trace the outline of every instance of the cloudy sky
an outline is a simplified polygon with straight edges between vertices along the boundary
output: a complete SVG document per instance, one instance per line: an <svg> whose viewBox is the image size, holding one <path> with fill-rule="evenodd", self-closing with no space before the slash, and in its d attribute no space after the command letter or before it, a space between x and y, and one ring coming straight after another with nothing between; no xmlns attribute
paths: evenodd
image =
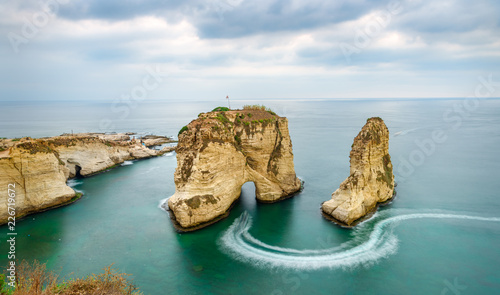
<svg viewBox="0 0 500 295"><path fill-rule="evenodd" d="M420 0L380 1L354 0L347 1L305 0L196 0L189 1L133 0L73 0L9 1L0 3L0 59L1 63L0 100L112 100L129 95L143 99L198 100L214 100L229 95L235 99L300 98L403 98L464 97L472 94L480 76L493 75L493 80L500 81L500 2L493 0L452 0L429 1Z"/></svg>

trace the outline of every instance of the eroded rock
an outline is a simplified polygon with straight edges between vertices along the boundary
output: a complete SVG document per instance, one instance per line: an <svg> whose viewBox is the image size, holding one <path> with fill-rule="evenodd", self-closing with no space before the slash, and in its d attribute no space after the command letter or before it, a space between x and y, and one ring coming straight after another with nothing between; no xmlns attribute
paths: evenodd
<svg viewBox="0 0 500 295"><path fill-rule="evenodd" d="M89 176L106 170L128 160L146 158L157 156L169 151L167 148L160 151L149 149L134 140L130 141L128 136L108 140L94 134L77 134L40 139L25 138L15 141L11 139L0 142L0 146L5 146L4 150L0 156L0 187L5 188L0 191L0 224L6 223L9 216L7 208L8 204L8 186L15 187L15 216L19 218L28 214L38 212L70 202L76 198L76 192L65 183L68 179L77 176Z"/></svg>
<svg viewBox="0 0 500 295"><path fill-rule="evenodd" d="M288 122L286 118L278 116L271 112L258 110L234 110L234 111L202 113L199 117L180 131L177 149L177 167L174 177L177 192L163 205L171 210L171 216L177 229L184 231L194 230L215 222L226 215L235 201L240 197L242 185L247 182L254 182L256 189L256 199L262 202L275 202L287 197L301 189L301 183L295 173L293 161L292 145L288 130Z"/></svg>
<svg viewBox="0 0 500 295"><path fill-rule="evenodd" d="M389 152L389 131L382 119L377 117L368 119L366 124L355 138L350 155L350 176L342 182L340 186L332 195L332 199L323 203L322 208L323 215L328 218L343 226L353 226L365 216L373 212L377 209L378 204L389 201L394 196L394 180L393 169Z"/></svg>

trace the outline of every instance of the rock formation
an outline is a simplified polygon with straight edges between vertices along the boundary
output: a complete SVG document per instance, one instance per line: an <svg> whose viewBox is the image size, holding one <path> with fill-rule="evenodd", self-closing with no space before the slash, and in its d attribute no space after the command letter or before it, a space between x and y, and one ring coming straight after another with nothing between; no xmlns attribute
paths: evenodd
<svg viewBox="0 0 500 295"><path fill-rule="evenodd" d="M238 110L203 113L195 120L181 129L177 149L177 167L174 177L177 192L167 201L174 224L178 230L187 231L198 229L219 220L227 215L233 203L239 198L242 185L247 182L254 182L256 189L256 199L262 202L275 202L285 198L300 190L301 182L296 176L293 162L292 145L288 130L288 120L266 110L245 110ZM163 205L167 209L167 202Z"/></svg>
<svg viewBox="0 0 500 295"><path fill-rule="evenodd" d="M106 140L97 135L77 134L73 136L62 136L43 139L34 139L26 138L18 140L6 139L0 141L0 147L2 151L0 155L0 213L0 224L6 223L8 218L7 201L7 188L9 184L15 184L15 210L17 218L32 213L38 212L65 204L77 198L75 191L65 184L68 179L77 176L89 176L103 171L124 162L126 160L145 158L156 156L173 149L173 148L158 151L147 148L136 141L120 140L120 134L113 140Z"/></svg>
<svg viewBox="0 0 500 295"><path fill-rule="evenodd" d="M388 202L394 196L394 181L393 168L388 150L389 146L389 131L382 119L376 117L368 119L366 124L355 138L350 155L350 176L342 182L339 188L332 195L332 199L323 203L322 208L323 215L327 218L343 226L352 227L365 216L375 211L380 203Z"/></svg>

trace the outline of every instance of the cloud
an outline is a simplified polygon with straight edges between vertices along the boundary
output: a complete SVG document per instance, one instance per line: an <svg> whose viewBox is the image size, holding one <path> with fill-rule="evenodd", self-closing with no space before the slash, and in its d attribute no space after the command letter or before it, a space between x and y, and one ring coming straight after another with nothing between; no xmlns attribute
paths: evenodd
<svg viewBox="0 0 500 295"><path fill-rule="evenodd" d="M500 34L498 18L500 7L495 1L430 1L408 0L399 2L402 10L397 13L388 13L391 1L327 1L241 0L141 1L137 0L119 1L76 0L47 9L40 1L28 1L0 3L0 32L4 37L0 44L0 61L3 67L0 83L2 98L13 99L55 98L60 99L114 99L140 79L146 65L159 64L168 72L167 82L151 97L168 99L173 97L194 99L215 96L227 89L244 97L362 97L453 96L468 95L466 86L475 81L477 75L487 73L500 74ZM19 53L15 53L8 37L12 32L22 37L24 26L36 24L36 14L50 13L47 24L36 26L37 33L19 45ZM348 60L342 49L342 43L355 49ZM380 16L391 15L380 23ZM64 0L46 0L56 4Z"/></svg>

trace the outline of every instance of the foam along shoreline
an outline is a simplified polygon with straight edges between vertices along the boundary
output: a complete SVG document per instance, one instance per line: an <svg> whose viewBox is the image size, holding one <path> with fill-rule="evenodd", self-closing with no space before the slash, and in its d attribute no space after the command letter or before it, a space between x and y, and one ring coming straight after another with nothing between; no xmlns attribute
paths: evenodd
<svg viewBox="0 0 500 295"><path fill-rule="evenodd" d="M372 218L379 208L380 207L384 207L389 205L396 199L397 193L396 189L394 189L392 197L384 202L378 203L370 210L363 216L354 221L350 224L347 224L344 222L335 218L331 215L327 214L321 209L320 210L323 217L328 220L334 223L343 228L351 229L355 227L359 224ZM394 182L394 188L396 188L398 183Z"/></svg>
<svg viewBox="0 0 500 295"><path fill-rule="evenodd" d="M362 265L369 266L380 260L396 253L398 248L398 238L390 228L394 227L406 220L417 219L457 219L484 222L500 222L500 217L484 217L446 212L422 213L409 213L390 216L394 213L397 214L401 211L388 209L382 213L377 212L369 222L372 227L362 226L355 230L354 239L338 246L327 249L313 250L302 250L279 247L266 244L251 236L249 232L252 225L252 219L246 211L225 231L218 241L218 245L222 252L237 260L254 266L258 268L274 269L315 270L324 268L333 269L348 269Z"/></svg>
<svg viewBox="0 0 500 295"><path fill-rule="evenodd" d="M64 135L46 138L34 139L28 137L17 139L0 139L0 147L3 151L0 160L0 186L5 187L15 187L16 205L15 217L19 218L65 205L76 201L81 195L72 188L75 183L70 180L82 177L89 177L129 163L133 160L144 159L159 156L175 150L175 147L165 147L160 150L150 149L139 139L130 137L130 133L111 134L91 133ZM8 222L7 190L0 192L0 225ZM167 137L155 138L160 145L160 140L175 142Z"/></svg>

